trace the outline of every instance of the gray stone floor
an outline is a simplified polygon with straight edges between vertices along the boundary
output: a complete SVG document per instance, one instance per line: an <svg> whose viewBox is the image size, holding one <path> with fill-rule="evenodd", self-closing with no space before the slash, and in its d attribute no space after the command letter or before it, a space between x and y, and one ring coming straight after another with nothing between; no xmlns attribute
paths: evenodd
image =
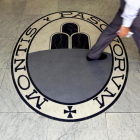
<svg viewBox="0 0 140 140"><path fill-rule="evenodd" d="M137 48L133 39L121 38L124 44L127 51L129 63L129 71L128 80L125 88L122 95L116 103L109 109L105 112L98 116L88 120L79 122L61 122L49 119L37 114L28 107L21 99L17 93L13 84L11 76L11 71L10 67L12 52L19 37L22 33L28 26L39 18L43 16L54 12L61 11L67 11L71 10L85 12L96 16L104 20L105 22L110 23L114 16L119 6L119 1L115 0L48 0L1 0L0 3L0 140L68 140L140 140L140 85L139 87L140 79L140 59Z"/></svg>

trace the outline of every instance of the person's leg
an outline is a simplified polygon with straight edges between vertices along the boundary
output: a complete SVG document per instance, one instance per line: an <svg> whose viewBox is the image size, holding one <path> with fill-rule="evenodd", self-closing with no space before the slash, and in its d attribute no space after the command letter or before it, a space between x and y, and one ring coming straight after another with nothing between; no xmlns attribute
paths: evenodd
<svg viewBox="0 0 140 140"><path fill-rule="evenodd" d="M102 32L96 43L92 48L89 54L88 55L89 60L90 58L92 59L96 59L100 58L101 55L104 49L113 41L116 36L117 38L117 33L115 33L119 30L122 23L122 18L120 16L120 12L118 12L115 17L111 24Z"/></svg>
<svg viewBox="0 0 140 140"><path fill-rule="evenodd" d="M135 26L131 27L131 31L134 33L133 36L134 40L138 48L139 53L140 55L140 27L133 27Z"/></svg>

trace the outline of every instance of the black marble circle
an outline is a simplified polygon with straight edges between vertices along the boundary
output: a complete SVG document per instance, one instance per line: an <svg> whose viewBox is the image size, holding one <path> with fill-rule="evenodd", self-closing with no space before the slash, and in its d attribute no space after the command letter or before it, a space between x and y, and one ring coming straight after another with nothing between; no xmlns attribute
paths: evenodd
<svg viewBox="0 0 140 140"><path fill-rule="evenodd" d="M31 53L28 56L28 67L31 78L34 83L39 90L46 96L58 102L67 103L75 103L83 101L97 94L103 87L106 83L110 75L112 66L112 58L111 54L107 53L107 59L103 60L90 61L90 62L86 60L86 57L89 51L90 50L84 49L57 49L53 50L48 50Z"/></svg>

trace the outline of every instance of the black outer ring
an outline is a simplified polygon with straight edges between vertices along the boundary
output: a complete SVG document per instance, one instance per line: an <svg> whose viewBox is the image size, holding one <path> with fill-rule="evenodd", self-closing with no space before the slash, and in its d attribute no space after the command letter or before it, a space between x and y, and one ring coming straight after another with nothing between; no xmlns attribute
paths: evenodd
<svg viewBox="0 0 140 140"><path fill-rule="evenodd" d="M45 117L59 121L68 122L72 122L83 121L89 119L98 115L102 113L112 106L118 99L121 96L122 92L123 91L127 81L129 68L128 63L128 59L127 54L125 48L124 50L127 62L126 62L127 64L126 77L122 88L119 94L111 104L109 105L104 109L100 111L99 112L87 117L83 118L75 119L71 120L56 118L45 114L41 112L40 112L33 107L24 99L19 90L17 86L14 78L13 67L13 63L14 55L16 48L16 47L18 44L18 43L23 35L28 29L30 27L36 22L41 19L43 18L42 16L41 18L37 20L28 27L22 34L18 40L15 47L12 55L11 64L11 73L13 82L16 89L19 95L24 102L33 110L37 113ZM58 13L60 12L56 12L49 14L43 17L45 17L50 15L53 14ZM124 49L124 45L121 40L119 36L118 37ZM59 11L62 12L79 12L77 11ZM93 15L82 12L79 13L83 13L88 15L93 16ZM107 23L100 19L102 21L108 25ZM94 16L95 17L99 19L98 17ZM69 103L68 105L70 105Z"/></svg>

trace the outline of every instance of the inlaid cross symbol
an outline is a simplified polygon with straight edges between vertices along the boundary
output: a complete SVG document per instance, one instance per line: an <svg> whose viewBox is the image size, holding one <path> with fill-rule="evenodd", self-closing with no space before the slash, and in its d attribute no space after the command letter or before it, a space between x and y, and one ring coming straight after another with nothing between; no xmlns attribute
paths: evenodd
<svg viewBox="0 0 140 140"><path fill-rule="evenodd" d="M68 117L66 118L73 118L72 113L76 113L76 110L72 110L72 106L68 106L69 111L65 110L64 109L64 114L69 113Z"/></svg>

